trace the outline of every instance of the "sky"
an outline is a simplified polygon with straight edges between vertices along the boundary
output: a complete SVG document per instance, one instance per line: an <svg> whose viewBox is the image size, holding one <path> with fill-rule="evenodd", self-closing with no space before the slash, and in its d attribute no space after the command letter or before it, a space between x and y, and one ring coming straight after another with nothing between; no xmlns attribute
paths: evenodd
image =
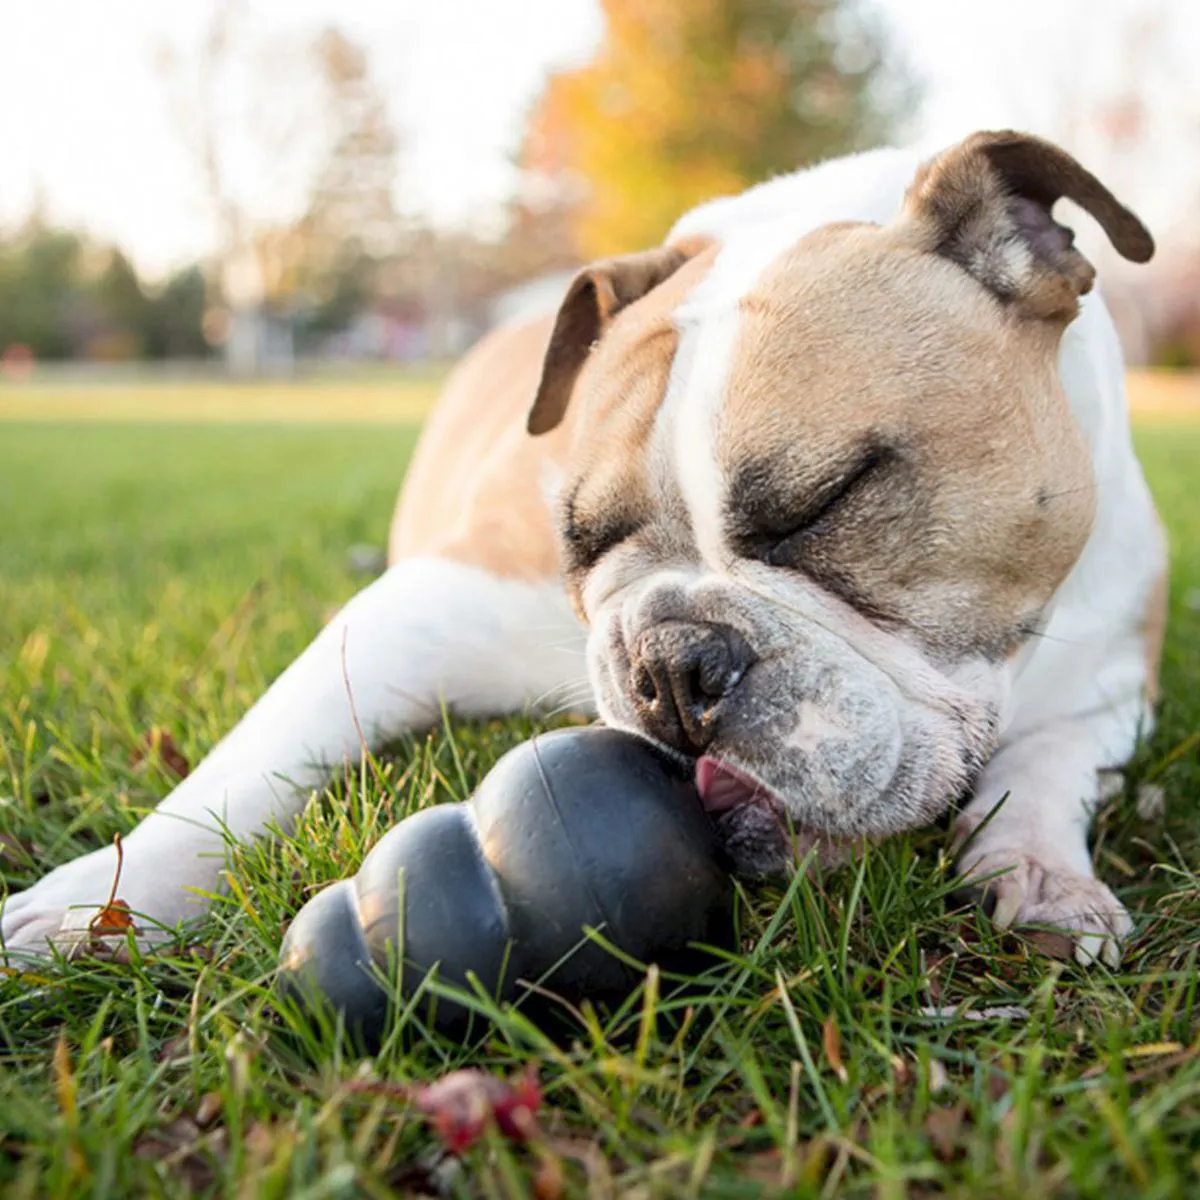
<svg viewBox="0 0 1200 1200"><path fill-rule="evenodd" d="M210 0L0 0L5 37L0 38L0 224L18 221L38 198L54 219L87 228L126 247L144 270L157 275L204 252L211 239L210 221L161 61L164 46L184 60L195 51L213 7ZM284 47L332 22L365 45L403 139L398 195L404 207L442 225L485 224L514 184L510 156L547 72L586 60L602 33L597 0L247 0L248 43ZM1050 85L1069 88L1076 73L1120 72L1119 16L1141 0L876 0L875 6L923 85L925 99L910 134L939 145L982 126L1014 123L1053 134L1060 115L1047 99ZM1200 6L1189 0L1162 0L1180 26L1180 53L1200 59ZM1200 156L1170 154L1180 135L1164 130L1162 194L1176 195L1183 183L1171 175ZM259 112L271 115L270 90L254 100ZM255 163L241 163L249 187L256 185ZM277 203L286 208L287 186L280 182Z"/></svg>

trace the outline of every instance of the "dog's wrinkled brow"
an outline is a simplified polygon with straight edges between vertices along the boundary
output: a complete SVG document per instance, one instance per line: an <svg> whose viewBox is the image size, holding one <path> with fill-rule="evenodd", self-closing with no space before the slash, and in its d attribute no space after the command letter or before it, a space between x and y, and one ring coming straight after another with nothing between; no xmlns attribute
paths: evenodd
<svg viewBox="0 0 1200 1200"><path fill-rule="evenodd" d="M580 497L581 487L577 484L568 495L562 505L561 535L564 554L564 568L568 574L588 570L608 552L640 530L645 524L645 516L624 509L621 503L609 503L601 506L593 513Z"/></svg>
<svg viewBox="0 0 1200 1200"><path fill-rule="evenodd" d="M798 471L794 465L774 457L754 459L739 466L732 477L725 498L725 518L730 541L736 544L763 537L784 534L819 518L840 500L892 463L899 454L894 448L874 439L867 439L836 464L824 466L815 471Z"/></svg>

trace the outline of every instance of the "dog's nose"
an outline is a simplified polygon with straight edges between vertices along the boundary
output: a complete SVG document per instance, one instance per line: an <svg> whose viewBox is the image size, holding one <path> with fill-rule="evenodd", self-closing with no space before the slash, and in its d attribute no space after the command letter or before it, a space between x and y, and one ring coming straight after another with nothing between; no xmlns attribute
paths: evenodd
<svg viewBox="0 0 1200 1200"><path fill-rule="evenodd" d="M714 738L722 709L754 661L753 653L745 638L729 626L668 620L648 629L636 640L631 653L631 696L646 732L672 747L690 755L700 754Z"/></svg>

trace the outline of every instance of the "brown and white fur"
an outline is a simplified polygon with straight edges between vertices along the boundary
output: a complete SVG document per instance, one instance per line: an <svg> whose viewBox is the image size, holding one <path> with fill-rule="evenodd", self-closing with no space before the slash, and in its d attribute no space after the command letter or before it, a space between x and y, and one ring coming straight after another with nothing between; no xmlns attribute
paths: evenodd
<svg viewBox="0 0 1200 1200"><path fill-rule="evenodd" d="M442 703L466 717L514 711L585 683L599 716L696 758L700 790L745 871L778 870L794 850L789 832L826 842L881 837L934 819L962 800L955 836L964 875L987 880L997 922L1049 924L1074 933L1078 957L1116 962L1131 921L1092 868L1086 836L1104 772L1125 762L1148 723L1163 621L1165 547L1129 438L1120 350L1092 272L1050 210L1065 195L1090 212L1122 255L1143 262L1154 248L1143 226L1067 154L1033 137L979 133L927 162L906 151L881 151L827 163L692 211L659 249L596 264L576 277L559 311L495 330L459 365L425 431L394 519L388 571L352 600L211 754L126 840L122 893L146 924L193 917L221 879L225 833L248 839L292 818L338 763L360 755L359 725L372 746L438 720ZM107 849L61 866L3 907L6 946L35 952L78 935L113 881L113 853Z"/></svg>

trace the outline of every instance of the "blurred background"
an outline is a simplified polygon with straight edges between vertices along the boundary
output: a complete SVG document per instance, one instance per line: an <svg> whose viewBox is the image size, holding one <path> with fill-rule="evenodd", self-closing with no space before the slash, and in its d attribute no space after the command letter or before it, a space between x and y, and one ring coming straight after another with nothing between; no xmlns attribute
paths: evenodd
<svg viewBox="0 0 1200 1200"><path fill-rule="evenodd" d="M1048 135L1075 153L1151 224L1161 249L1151 267L1131 269L1111 255L1086 217L1078 218L1133 363L1182 372L1200 363L1200 12L1193 0L535 0L42 0L6 10L0 63L0 391L22 411L37 411L39 387L77 379L280 380L332 372L373 378L436 372L488 327L591 257L653 244L690 204L847 150L903 140L938 146L981 126L1014 125ZM154 393L157 406L182 401L170 389Z"/></svg>

